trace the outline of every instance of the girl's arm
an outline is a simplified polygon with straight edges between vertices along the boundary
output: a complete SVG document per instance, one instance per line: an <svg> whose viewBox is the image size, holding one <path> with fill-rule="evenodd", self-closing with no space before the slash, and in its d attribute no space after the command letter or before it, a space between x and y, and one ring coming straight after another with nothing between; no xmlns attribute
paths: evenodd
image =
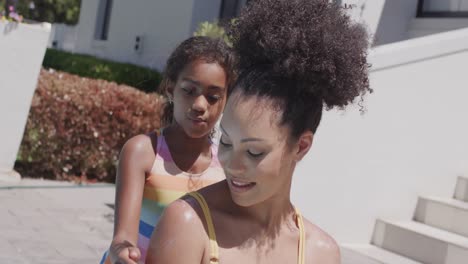
<svg viewBox="0 0 468 264"><path fill-rule="evenodd" d="M152 235L146 258L146 264L194 264L207 263L206 256L209 256L209 251L207 245L209 245L209 241L204 229L203 223L193 208L185 201L179 199L168 206L165 210Z"/></svg>
<svg viewBox="0 0 468 264"><path fill-rule="evenodd" d="M126 263L137 263L140 257L140 253L137 247L139 221L144 187L146 177L152 166L155 158L154 148L150 137L146 135L139 135L128 140L122 149L119 159L119 163L117 171L116 188L114 225L114 234L109 253L111 262Z"/></svg>

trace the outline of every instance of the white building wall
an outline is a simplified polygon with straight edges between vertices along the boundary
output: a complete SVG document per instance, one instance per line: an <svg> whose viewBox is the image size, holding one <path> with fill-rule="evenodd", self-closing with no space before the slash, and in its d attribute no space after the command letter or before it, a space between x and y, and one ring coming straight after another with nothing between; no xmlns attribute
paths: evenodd
<svg viewBox="0 0 468 264"><path fill-rule="evenodd" d="M468 28L468 18L417 18L412 21L409 27L407 34L407 38L413 38L425 36L449 31L457 29Z"/></svg>
<svg viewBox="0 0 468 264"><path fill-rule="evenodd" d="M190 30L193 1L182 0L172 1L165 1L143 0L138 2L120 0L114 2L109 30L109 37L108 41L103 41L104 50L102 53L104 57L110 57L122 62L130 62L154 68L160 68L168 55L181 39L182 40L190 35ZM143 36L143 48L141 53L134 52L135 36Z"/></svg>
<svg viewBox="0 0 468 264"><path fill-rule="evenodd" d="M373 36L375 35L380 20L383 13L383 10L386 0L342 0L342 5L347 7L350 15L354 20L365 24L367 28L370 35Z"/></svg>
<svg viewBox="0 0 468 264"><path fill-rule="evenodd" d="M79 21L77 25L77 37L75 45L76 52L79 53L93 54L92 43L94 39L94 33L96 22L96 18L99 2L100 1L94 0L81 0L81 4L80 11Z"/></svg>
<svg viewBox="0 0 468 264"><path fill-rule="evenodd" d="M217 21L220 13L221 4L222 0L194 0L194 4L192 12L192 21L191 25L190 32L194 32L197 28L200 22L205 21L211 21L209 22Z"/></svg>
<svg viewBox="0 0 468 264"><path fill-rule="evenodd" d="M401 41L407 39L407 32L409 28L411 21L416 17L418 0L386 0L384 6L383 11L383 15L380 20L376 31L375 38L375 44L380 45Z"/></svg>
<svg viewBox="0 0 468 264"><path fill-rule="evenodd" d="M343 0L342 3L352 7L349 12L354 19L367 25L369 33L371 34L374 41L374 45L382 45L407 39L407 35L408 27L411 21L416 17L417 5L418 0Z"/></svg>
<svg viewBox="0 0 468 264"><path fill-rule="evenodd" d="M382 45L392 43L409 39L458 29L468 27L468 18L416 18L417 10L418 0L343 0L342 4L352 8L348 12L354 20L365 23L373 41L374 46ZM464 11L468 10L468 0L450 0L445 1L435 0L432 1L426 0L426 9L433 11Z"/></svg>
<svg viewBox="0 0 468 264"><path fill-rule="evenodd" d="M78 33L77 26L73 26L64 24L52 24L51 32L48 43L48 48L55 48L71 52L75 52L75 48L77 40Z"/></svg>
<svg viewBox="0 0 468 264"><path fill-rule="evenodd" d="M76 52L90 54L96 56L122 62L127 62L162 70L169 55L180 42L191 36L198 23L205 21L213 21L219 17L220 0L176 0L172 1L154 0L127 1L123 0L114 0L110 20L108 40L104 41L94 39L98 1L94 0L82 0L82 7L79 24L77 45ZM134 52L135 36L143 36L143 47L141 52Z"/></svg>
<svg viewBox="0 0 468 264"><path fill-rule="evenodd" d="M457 173L463 170L468 171L468 73L468 29L464 29L378 47L370 53L370 61L373 65L370 80L374 93L366 97L365 104L368 112L361 116L356 105L345 112L326 112L316 135L311 151L299 165L293 184L292 199L308 218L330 232L340 243L369 243L376 218L381 217L404 220L411 220L415 207L418 194L452 197Z"/></svg>
<svg viewBox="0 0 468 264"><path fill-rule="evenodd" d="M217 20L220 12L221 0L176 0L172 1L154 0L127 1L121 0L114 0L107 41L94 40L99 0L82 0L80 17L74 50L70 50L71 45L67 45L67 50L74 52L88 54L123 62L128 62L162 70L168 56L178 43L192 35L200 22ZM437 33L445 30L437 27L433 28L429 22L415 21L417 4L417 0L343 0L341 4L353 7L348 11L355 20L366 24L375 45L382 45L428 34ZM136 35L143 36L143 49L140 53L133 52ZM462 27L465 23L464 21L446 30L451 30ZM241 0L239 6L245 5L245 0ZM454 22L448 22L443 25L452 25Z"/></svg>

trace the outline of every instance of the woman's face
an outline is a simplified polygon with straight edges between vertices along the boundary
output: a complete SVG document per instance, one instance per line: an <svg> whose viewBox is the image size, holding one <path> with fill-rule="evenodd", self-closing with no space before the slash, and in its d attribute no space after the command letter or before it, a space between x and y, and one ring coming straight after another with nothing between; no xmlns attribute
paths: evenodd
<svg viewBox="0 0 468 264"><path fill-rule="evenodd" d="M297 161L296 148L288 144L289 134L289 128L285 126L278 126L282 113L273 109L271 99L261 99L256 96L245 96L236 91L228 101L221 122L222 135L220 141L218 157L224 169L233 200L237 204L245 207L254 205L275 197L289 197L292 173Z"/></svg>
<svg viewBox="0 0 468 264"><path fill-rule="evenodd" d="M183 129L187 135L193 138L199 138L208 135L216 123L222 112L226 102L227 92L226 74L223 68L217 63L208 63L198 60L187 65L179 75L174 87L168 94L173 98L174 108L174 119Z"/></svg>

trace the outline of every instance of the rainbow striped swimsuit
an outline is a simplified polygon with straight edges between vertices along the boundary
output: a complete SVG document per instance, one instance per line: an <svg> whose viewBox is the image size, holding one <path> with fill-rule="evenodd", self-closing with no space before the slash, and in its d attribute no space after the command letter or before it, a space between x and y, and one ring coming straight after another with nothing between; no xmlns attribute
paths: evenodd
<svg viewBox="0 0 468 264"><path fill-rule="evenodd" d="M188 193L225 179L224 172L217 158L217 153L218 145L213 143L211 147L212 157L210 166L203 172L199 174L190 174L179 169L173 160L162 131L158 135L156 157L149 176L145 182L139 226L139 232L137 245L141 252L141 258L139 263L144 263L151 235L163 211L168 204ZM106 252L100 263L105 264L110 263L109 259Z"/></svg>

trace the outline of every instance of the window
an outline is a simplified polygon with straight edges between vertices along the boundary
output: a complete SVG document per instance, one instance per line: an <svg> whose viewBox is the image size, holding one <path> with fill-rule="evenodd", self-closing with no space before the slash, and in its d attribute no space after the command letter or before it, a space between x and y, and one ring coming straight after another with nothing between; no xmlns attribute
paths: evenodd
<svg viewBox="0 0 468 264"><path fill-rule="evenodd" d="M239 13L241 6L241 2L245 2L246 1L236 0L222 0L221 5L220 16L220 20L228 20L237 16Z"/></svg>
<svg viewBox="0 0 468 264"><path fill-rule="evenodd" d="M468 0L443 0L445 1L437 0L419 0L418 4L417 17L468 17Z"/></svg>
<svg viewBox="0 0 468 264"><path fill-rule="evenodd" d="M99 4L97 12L96 26L95 33L95 39L98 40L107 40L108 36L111 15L113 0L99 0Z"/></svg>

